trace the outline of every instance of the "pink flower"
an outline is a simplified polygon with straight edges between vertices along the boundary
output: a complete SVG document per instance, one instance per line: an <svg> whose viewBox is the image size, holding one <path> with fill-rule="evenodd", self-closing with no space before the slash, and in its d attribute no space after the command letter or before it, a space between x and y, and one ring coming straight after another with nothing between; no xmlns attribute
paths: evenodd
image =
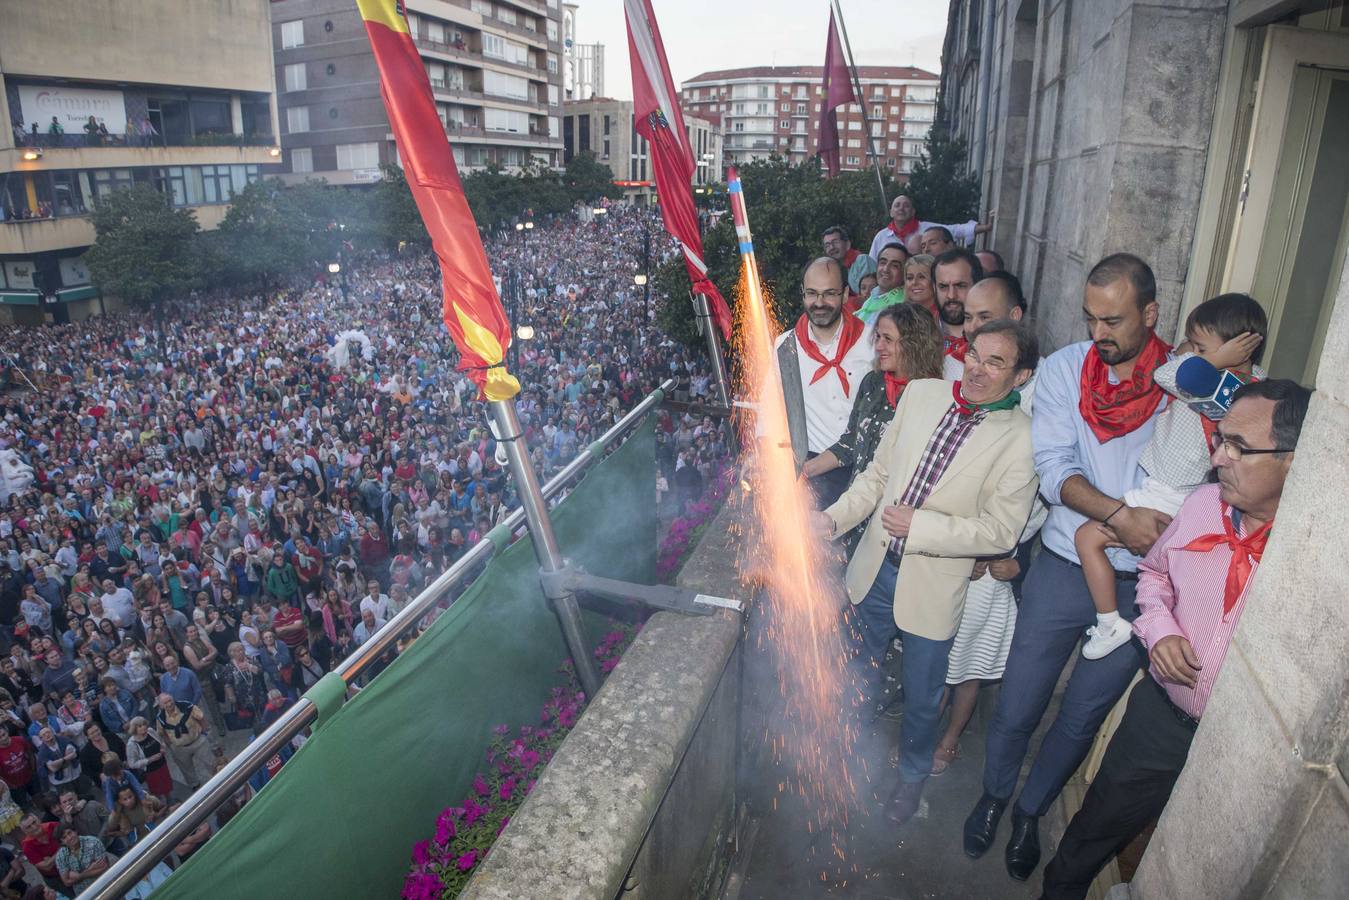
<svg viewBox="0 0 1349 900"><path fill-rule="evenodd" d="M464 822L465 826L471 826L487 812L487 807L481 806L471 800L465 811Z"/></svg>
<svg viewBox="0 0 1349 900"><path fill-rule="evenodd" d="M562 727L567 728L573 727L576 721L576 713L572 708L568 707L560 712L558 718L559 723Z"/></svg>
<svg viewBox="0 0 1349 900"><path fill-rule="evenodd" d="M505 801L511 799L516 785L516 780L513 778L507 778L501 785L498 790L498 795L500 800Z"/></svg>
<svg viewBox="0 0 1349 900"><path fill-rule="evenodd" d="M413 863L418 866L425 865L430 861L430 842L424 840L416 843L413 848L412 857Z"/></svg>
<svg viewBox="0 0 1349 900"><path fill-rule="evenodd" d="M443 887L441 879L434 874L420 873L412 873L407 876L401 894L403 900L436 900L440 897Z"/></svg>
<svg viewBox="0 0 1349 900"><path fill-rule="evenodd" d="M437 817L434 837L435 843L440 846L447 846L456 836L457 830L454 820L454 810L447 809Z"/></svg>
<svg viewBox="0 0 1349 900"><path fill-rule="evenodd" d="M526 771L531 771L540 763L540 754L533 750L528 750L523 753L520 761Z"/></svg>
<svg viewBox="0 0 1349 900"><path fill-rule="evenodd" d="M475 777L472 786L474 791L480 796L486 796L490 789L487 783L480 774Z"/></svg>
<svg viewBox="0 0 1349 900"><path fill-rule="evenodd" d="M457 868L462 872L466 872L472 869L476 864L478 860L478 850L470 850L459 856L456 861Z"/></svg>

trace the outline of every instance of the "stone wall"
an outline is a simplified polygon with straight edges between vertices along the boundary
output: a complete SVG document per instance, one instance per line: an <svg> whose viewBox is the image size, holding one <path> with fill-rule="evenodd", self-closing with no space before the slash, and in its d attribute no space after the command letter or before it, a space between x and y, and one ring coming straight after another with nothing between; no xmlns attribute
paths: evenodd
<svg viewBox="0 0 1349 900"><path fill-rule="evenodd" d="M1080 314L1081 292L1087 271L1101 256L1124 249L1150 262L1158 279L1162 335L1173 335L1179 315L1201 191L1227 18L1227 2L1189 0L1163 5L1125 0L1003 0L997 3L992 39L975 64L959 70L959 96L976 93L979 67L992 66L986 133L974 133L981 117L964 112L955 123L969 141L972 168L982 158L983 212L997 211L991 243L1022 280L1043 339L1051 349L1085 337ZM971 0L955 0L950 21L957 21L956 9Z"/></svg>
<svg viewBox="0 0 1349 900"><path fill-rule="evenodd" d="M1231 898L1324 898L1349 896L1349 854L1344 853L1349 827L1349 624L1349 584L1340 537L1349 532L1346 478L1349 474L1349 376L1342 365L1322 365L1311 406L1270 541L1184 771L1130 887L1136 900L1227 900ZM1339 362L1349 357L1349 266L1345 265L1322 357Z"/></svg>

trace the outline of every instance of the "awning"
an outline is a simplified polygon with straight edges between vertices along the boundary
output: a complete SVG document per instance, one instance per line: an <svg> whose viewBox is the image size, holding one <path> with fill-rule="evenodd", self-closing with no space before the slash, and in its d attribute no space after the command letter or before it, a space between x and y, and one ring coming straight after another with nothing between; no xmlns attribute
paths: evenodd
<svg viewBox="0 0 1349 900"><path fill-rule="evenodd" d="M2 291L0 294L0 303L11 305L28 306L36 306L40 305L40 295L34 291Z"/></svg>
<svg viewBox="0 0 1349 900"><path fill-rule="evenodd" d="M83 286L61 289L56 292L56 300L63 302L69 302L83 300L92 299L98 296L98 292L96 288L91 285L83 285Z"/></svg>

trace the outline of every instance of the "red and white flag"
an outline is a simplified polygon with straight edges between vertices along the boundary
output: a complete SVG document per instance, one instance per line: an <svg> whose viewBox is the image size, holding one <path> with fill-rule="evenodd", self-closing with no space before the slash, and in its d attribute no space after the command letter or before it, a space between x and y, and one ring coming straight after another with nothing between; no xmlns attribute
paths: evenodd
<svg viewBox="0 0 1349 900"><path fill-rule="evenodd" d="M831 9L822 84L824 100L821 106L821 115L817 131L817 152L826 166L830 178L836 176L840 170L840 144L835 111L837 107L858 101L848 69L838 31L833 10Z"/></svg>
<svg viewBox="0 0 1349 900"><path fill-rule="evenodd" d="M633 83L635 131L647 139L660 200L659 204L666 230L680 243L694 292L708 297L713 318L727 340L731 336L732 317L725 300L707 276L702 244L691 188L695 165L655 16L650 0L624 0Z"/></svg>

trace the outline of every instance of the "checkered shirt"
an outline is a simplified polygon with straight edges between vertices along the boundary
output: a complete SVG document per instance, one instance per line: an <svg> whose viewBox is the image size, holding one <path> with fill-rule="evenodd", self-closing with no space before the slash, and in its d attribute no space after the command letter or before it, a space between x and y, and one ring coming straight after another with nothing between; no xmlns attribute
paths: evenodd
<svg viewBox="0 0 1349 900"><path fill-rule="evenodd" d="M963 414L953 402L933 433L914 473L898 503L917 509L921 507L957 453L977 426L985 419L987 411L979 408L972 414ZM887 555L902 556L905 538L892 538L887 548Z"/></svg>

